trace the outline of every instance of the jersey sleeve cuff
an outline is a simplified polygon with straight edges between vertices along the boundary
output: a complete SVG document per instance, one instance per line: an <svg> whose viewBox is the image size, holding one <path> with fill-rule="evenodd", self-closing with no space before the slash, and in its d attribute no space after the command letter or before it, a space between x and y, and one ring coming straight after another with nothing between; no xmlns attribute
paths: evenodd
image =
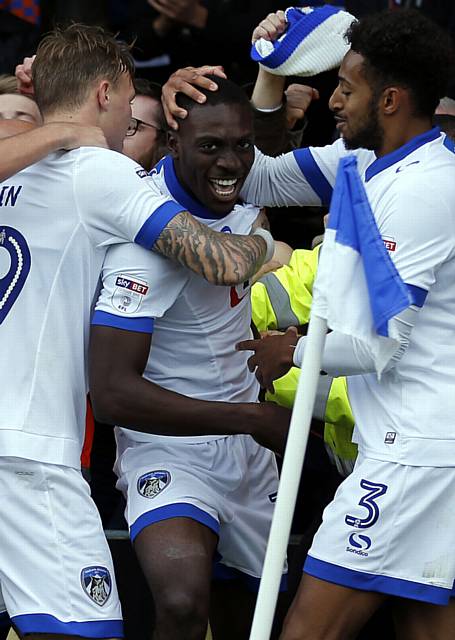
<svg viewBox="0 0 455 640"><path fill-rule="evenodd" d="M303 337L298 340L298 341L293 354L293 362L295 367L301 368L302 366L305 341Z"/></svg>
<svg viewBox="0 0 455 640"><path fill-rule="evenodd" d="M315 160L309 148L301 148L303 149L298 149L293 152L296 161L304 177L315 192L319 197L323 205L329 205L332 197L333 189L329 182L325 177Z"/></svg>
<svg viewBox="0 0 455 640"><path fill-rule="evenodd" d="M182 206L172 201L167 201L155 210L145 222L135 237L134 242L147 249L151 249L152 248L161 232L172 218L185 210Z"/></svg>
<svg viewBox="0 0 455 640"><path fill-rule="evenodd" d="M154 319L152 318L137 317L133 318L127 318L123 316L120 316L99 310L96 310L93 315L91 323L93 325L107 326L119 329L136 332L149 333L153 333L154 325Z"/></svg>

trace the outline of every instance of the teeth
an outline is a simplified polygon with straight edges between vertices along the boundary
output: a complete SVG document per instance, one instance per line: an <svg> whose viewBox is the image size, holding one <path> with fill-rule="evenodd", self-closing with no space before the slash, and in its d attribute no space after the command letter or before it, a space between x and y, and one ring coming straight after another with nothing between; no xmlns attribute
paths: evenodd
<svg viewBox="0 0 455 640"><path fill-rule="evenodd" d="M212 179L212 182L218 185L223 186L233 186L236 184L237 180L238 179Z"/></svg>

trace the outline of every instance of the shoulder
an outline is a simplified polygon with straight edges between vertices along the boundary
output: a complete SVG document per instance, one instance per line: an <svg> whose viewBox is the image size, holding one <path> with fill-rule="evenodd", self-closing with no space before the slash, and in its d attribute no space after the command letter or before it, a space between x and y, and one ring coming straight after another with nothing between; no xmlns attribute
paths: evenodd
<svg viewBox="0 0 455 640"><path fill-rule="evenodd" d="M102 173L113 174L119 172L123 172L135 174L140 178L146 178L148 174L140 165L123 154L112 150L95 147L82 147L78 149L70 152L77 161L79 168L88 171L95 171L96 174Z"/></svg>

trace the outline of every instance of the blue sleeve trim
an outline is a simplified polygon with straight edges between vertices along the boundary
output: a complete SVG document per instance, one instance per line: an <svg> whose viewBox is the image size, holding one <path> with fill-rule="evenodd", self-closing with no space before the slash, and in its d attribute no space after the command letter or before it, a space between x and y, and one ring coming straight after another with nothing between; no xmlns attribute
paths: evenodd
<svg viewBox="0 0 455 640"><path fill-rule="evenodd" d="M147 249L151 249L156 241L158 237L169 221L179 213L185 210L182 206L169 200L157 208L145 222L135 237L134 242L142 246Z"/></svg>
<svg viewBox="0 0 455 640"><path fill-rule="evenodd" d="M186 503L175 503L156 508L141 515L130 527L130 538L133 543L137 536L144 528L157 522L178 517L188 517L208 527L218 536L220 526L218 521L206 512L192 504Z"/></svg>
<svg viewBox="0 0 455 640"><path fill-rule="evenodd" d="M123 627L123 622L119 620L93 621L87 622L64 622L59 620L53 616L48 614L24 614L11 617L12 621L22 635L36 633L71 635L94 638L118 638L124 636Z"/></svg>
<svg viewBox="0 0 455 640"><path fill-rule="evenodd" d="M212 576L213 580L224 581L237 580L241 580L245 585L248 590L254 593L258 592L261 578L257 577L254 577L239 570L225 565L218 559L215 563L214 561ZM281 592L286 592L288 589L288 578L287 573L284 573L281 578L279 590Z"/></svg>
<svg viewBox="0 0 455 640"><path fill-rule="evenodd" d="M420 308L424 305L428 292L424 289L417 286L405 283L405 287L406 286L411 296L411 304L412 304Z"/></svg>
<svg viewBox="0 0 455 640"><path fill-rule="evenodd" d="M387 576L371 574L350 569L308 556L302 571L312 576L333 583L351 588L382 593L440 605L447 605L451 596L451 589L447 589L430 585Z"/></svg>
<svg viewBox="0 0 455 640"><path fill-rule="evenodd" d="M310 149L306 148L295 150L293 153L296 160L302 173L310 185L319 197L324 205L328 206L331 200L333 191L332 187L320 169L311 153Z"/></svg>
<svg viewBox="0 0 455 640"><path fill-rule="evenodd" d="M99 310L96 310L93 315L91 323L93 325L107 326L119 329L136 332L149 333L153 333L154 325L154 319L141 317L128 318Z"/></svg>

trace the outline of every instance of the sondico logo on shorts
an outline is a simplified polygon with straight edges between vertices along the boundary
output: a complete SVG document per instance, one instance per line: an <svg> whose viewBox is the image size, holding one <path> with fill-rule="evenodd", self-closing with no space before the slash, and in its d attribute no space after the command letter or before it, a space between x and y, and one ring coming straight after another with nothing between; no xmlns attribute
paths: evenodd
<svg viewBox="0 0 455 640"><path fill-rule="evenodd" d="M137 489L140 495L146 498L153 499L169 485L171 480L171 476L169 472L164 470L159 470L146 473L139 478L137 484Z"/></svg>
<svg viewBox="0 0 455 640"><path fill-rule="evenodd" d="M368 556L367 550L370 548L372 543L371 540L368 536L354 532L349 537L349 545L346 547L346 551L352 553L366 557Z"/></svg>
<svg viewBox="0 0 455 640"><path fill-rule="evenodd" d="M81 573L81 583L84 590L91 600L100 606L103 606L108 601L112 587L112 582L110 574L107 568L99 566L91 566L83 569Z"/></svg>

